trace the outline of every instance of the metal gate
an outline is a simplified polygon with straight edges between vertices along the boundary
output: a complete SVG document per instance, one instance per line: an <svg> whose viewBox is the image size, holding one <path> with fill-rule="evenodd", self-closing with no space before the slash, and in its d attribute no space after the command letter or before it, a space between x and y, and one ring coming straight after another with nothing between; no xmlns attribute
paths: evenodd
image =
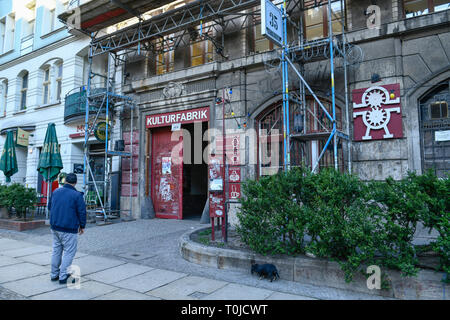
<svg viewBox="0 0 450 320"><path fill-rule="evenodd" d="M421 125L420 129L421 141L422 167L424 172L431 168L438 177L445 177L450 171L450 112L449 107L450 101L449 80L447 80L430 93L420 100L420 107Z"/></svg>

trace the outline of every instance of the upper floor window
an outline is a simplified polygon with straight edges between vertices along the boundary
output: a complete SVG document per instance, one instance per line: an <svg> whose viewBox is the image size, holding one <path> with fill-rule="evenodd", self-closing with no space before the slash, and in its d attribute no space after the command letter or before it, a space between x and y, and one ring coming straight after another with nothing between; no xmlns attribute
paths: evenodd
<svg viewBox="0 0 450 320"><path fill-rule="evenodd" d="M25 72L21 79L20 101L20 110L24 110L26 109L27 99L28 79L28 72Z"/></svg>
<svg viewBox="0 0 450 320"><path fill-rule="evenodd" d="M44 105L49 103L50 99L50 86L51 82L50 77L50 67L47 67L44 71L43 91L43 103Z"/></svg>
<svg viewBox="0 0 450 320"><path fill-rule="evenodd" d="M450 2L447 0L404 0L404 8L405 18L409 18L421 15L445 10L450 9Z"/></svg>
<svg viewBox="0 0 450 320"><path fill-rule="evenodd" d="M254 31L254 50L256 53L271 50L274 48L272 42L268 40L265 36L261 35L261 26L260 24L255 26Z"/></svg>
<svg viewBox="0 0 450 320"><path fill-rule="evenodd" d="M24 17L28 22L24 27L23 34L22 32L22 37L25 37L34 34L35 21L36 17L36 1L34 0L25 5L24 12L25 13Z"/></svg>
<svg viewBox="0 0 450 320"><path fill-rule="evenodd" d="M173 50L166 52L158 54L157 53L156 62L156 74L159 75L170 72L172 72L174 68L174 51Z"/></svg>
<svg viewBox="0 0 450 320"><path fill-rule="evenodd" d="M331 20L328 16L328 5L325 5L314 8L309 9L304 12L304 28L305 38L308 40L313 40L323 38L329 36L329 21L331 21L332 28L333 34L338 34L342 32L342 19L343 9L340 2L333 2L331 5Z"/></svg>
<svg viewBox="0 0 450 320"><path fill-rule="evenodd" d="M14 15L10 14L0 20L0 54L6 53L14 48L14 44L15 24L15 20Z"/></svg>
<svg viewBox="0 0 450 320"><path fill-rule="evenodd" d="M202 41L191 44L191 66L196 66L204 64L213 61L213 46L210 40L205 40L203 41Z"/></svg>
<svg viewBox="0 0 450 320"><path fill-rule="evenodd" d="M61 100L62 82L63 65L64 64L60 63L56 65L57 72L56 81L56 98L59 102Z"/></svg>

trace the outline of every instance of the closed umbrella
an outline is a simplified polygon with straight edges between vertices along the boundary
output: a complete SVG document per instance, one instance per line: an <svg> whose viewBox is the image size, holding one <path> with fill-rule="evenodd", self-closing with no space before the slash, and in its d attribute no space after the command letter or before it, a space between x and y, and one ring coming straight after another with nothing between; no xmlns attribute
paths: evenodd
<svg viewBox="0 0 450 320"><path fill-rule="evenodd" d="M56 179L60 171L63 167L61 158L59 145L58 142L54 123L49 123L41 152L37 169L44 178L47 183L47 203L46 218L48 221L48 208L50 197L50 188L51 182Z"/></svg>
<svg viewBox="0 0 450 320"><path fill-rule="evenodd" d="M17 158L16 157L14 139L14 135L13 131L8 131L6 140L1 157L0 162L0 168L4 173L6 177L6 182L11 182L11 176L18 172Z"/></svg>

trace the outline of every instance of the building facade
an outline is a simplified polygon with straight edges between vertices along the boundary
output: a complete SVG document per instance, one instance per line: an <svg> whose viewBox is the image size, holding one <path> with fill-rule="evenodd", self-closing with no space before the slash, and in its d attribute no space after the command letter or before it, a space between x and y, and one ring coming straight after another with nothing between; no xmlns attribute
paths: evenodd
<svg viewBox="0 0 450 320"><path fill-rule="evenodd" d="M239 177L239 181L277 172L283 168L282 109L282 78L279 66L273 59L274 45L260 35L260 24L249 27L215 33L215 38L223 41L223 51L219 52L212 42L207 40L155 55L150 54L135 61L130 59L126 64L127 74L122 91L134 95L139 104L139 115L136 119L136 129L139 133L139 157L134 169L138 173L136 205L135 217L145 216L149 210L155 210L156 216L180 218L200 213L203 207L207 208L210 186L206 159L195 161L196 147L204 147L208 128L210 137L220 136L224 124L227 130L233 130L227 143L237 143L239 158L234 164ZM344 8L333 4L335 20L331 19L333 33L341 33L339 18L344 14L347 41L354 46L348 72L348 108L346 109L344 70L338 59L335 71L335 91L337 128L348 134L350 141L338 140L338 166L340 170L350 170L365 180L382 180L390 176L400 180L409 170L421 173L430 168L441 177L448 174L450 166L450 124L448 116L450 65L450 3L446 1L422 1L390 0L378 1L375 7L371 1L347 1ZM294 138L291 142L291 165L305 164L312 168L326 142L319 134L330 131L330 124L322 120L324 116L314 99L306 92L309 111L300 115L306 126L306 131L295 120L297 115L291 110L292 132L311 136L303 144ZM305 62L303 76L330 113L330 60ZM327 37L328 27L327 6L323 5L297 14L303 14L304 35L308 41ZM202 142L188 146L185 134L182 141L173 131L172 124L188 112L200 111L208 109L208 115L200 120L181 122L181 126L194 137L196 132ZM178 154L169 153L178 145L182 151L184 164L172 165L170 177L163 174L165 163ZM319 168L333 165L333 153L330 147L319 162ZM239 197L239 185L229 180L228 198ZM289 91L299 90L300 84L291 69ZM236 201L230 203L230 221L235 221ZM274 163L264 157L273 156L270 151L279 152L278 162ZM211 149L220 149L221 141L212 138ZM280 135L266 136L275 128ZM273 144L279 144L279 149L271 149ZM259 6L245 12L258 11Z"/></svg>
<svg viewBox="0 0 450 320"><path fill-rule="evenodd" d="M132 127L134 133L131 161L123 159L116 165L121 176L121 209L129 207L128 197L131 191L134 218L160 217L181 219L204 216L222 200L213 196L216 183L213 179L218 170L210 159L227 149L227 197L230 201L229 222L234 223L242 181L276 173L285 167L283 125L283 80L278 47L261 35L260 1L244 0L231 3L236 7L221 18L208 18L209 11L200 8L198 23L176 25L177 18L187 19L183 12L194 12L199 4L194 1L163 1L161 8L150 8L141 1L130 1L126 7L115 8L113 3L104 4L100 1L81 1L80 23L74 27L89 32L96 24L104 28L118 23L110 34L102 34L91 49L107 52L117 45L116 53L124 53L122 63L118 70L117 92L132 97L138 106L134 117L124 109L117 112L120 118L119 128L112 140L124 140L126 151ZM333 74L326 46L304 47L294 62L314 95L303 85L293 68L289 68L290 114L290 165L322 168L334 166L343 171L351 171L365 180L382 180L390 176L399 180L409 171L423 172L429 168L442 177L447 174L450 166L449 110L450 48L450 2L441 0L410 1L406 0L354 1L333 1L329 9L326 1L289 1L288 6L290 17L298 26L287 27L290 46L306 43L319 43L333 32L338 49L340 43L348 42L346 60L336 57ZM84 43L68 65L73 67L67 76L64 68L63 87L67 92L86 84L82 78L89 40ZM17 120L15 108L20 104L22 68L18 66L10 76L1 76L8 81L8 110ZM144 7L147 13L141 15L143 25L163 23L157 31L145 29L152 36L139 41L132 37L139 28L136 19L131 16ZM76 121L61 126L74 129L65 135L69 152L65 161L83 153L76 145ZM93 65L100 73L107 65L104 54L95 55ZM224 0L213 0L208 10L219 10L231 2ZM332 128L340 132L337 138L323 151ZM45 72L39 77L35 75L35 83L46 83ZM334 111L336 126L326 117ZM135 48L134 54L128 53L130 46ZM10 46L5 35L4 46ZM36 101L33 111L40 109ZM132 172L131 186L127 179ZM226 141L221 138L225 129ZM33 65L42 66L45 61Z"/></svg>
<svg viewBox="0 0 450 320"><path fill-rule="evenodd" d="M0 103L1 110L0 121L0 148L3 148L7 130L17 131L21 129L29 133L29 139L26 145L16 147L19 170L12 178L12 182L22 183L42 194L46 193L45 181L36 169L48 124L53 121L56 125L56 131L63 163L63 172L74 172L78 174L78 189L82 191L83 179L85 112L85 100L83 94L87 81L87 58L90 39L86 36L70 34L65 24L56 17L67 9L69 1L39 1L1 0L0 5ZM95 64L97 73L104 73L106 60L98 59ZM100 180L104 161L94 158L95 168ZM89 146L94 149L102 149L101 144L92 136ZM1 172L0 182L5 183L5 177ZM100 82L94 86L103 87ZM55 182L53 188L58 187Z"/></svg>

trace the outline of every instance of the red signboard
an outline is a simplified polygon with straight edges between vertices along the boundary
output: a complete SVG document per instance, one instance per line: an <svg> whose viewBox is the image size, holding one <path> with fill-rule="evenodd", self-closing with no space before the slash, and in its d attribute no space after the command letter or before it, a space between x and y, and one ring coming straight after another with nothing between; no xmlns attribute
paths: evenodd
<svg viewBox="0 0 450 320"><path fill-rule="evenodd" d="M187 123L209 121L210 112L209 107L202 107L204 108L199 108L168 113L159 114L151 115L146 116L146 128L151 128L165 126L171 126L172 124L179 123L183 124Z"/></svg>
<svg viewBox="0 0 450 320"><path fill-rule="evenodd" d="M228 174L229 182L232 183L240 183L241 181L241 168L239 167L229 167L228 170Z"/></svg>
<svg viewBox="0 0 450 320"><path fill-rule="evenodd" d="M230 183L228 187L228 196L230 200L236 200L240 198L241 198L241 185L238 183Z"/></svg>
<svg viewBox="0 0 450 320"><path fill-rule="evenodd" d="M353 108L354 130L354 141L367 141L402 137L402 119L400 99L400 84L393 84L391 85L375 86L367 88L353 90Z"/></svg>
<svg viewBox="0 0 450 320"><path fill-rule="evenodd" d="M224 193L222 192L210 192L209 199L209 203L210 217L224 217L225 215L225 204Z"/></svg>

